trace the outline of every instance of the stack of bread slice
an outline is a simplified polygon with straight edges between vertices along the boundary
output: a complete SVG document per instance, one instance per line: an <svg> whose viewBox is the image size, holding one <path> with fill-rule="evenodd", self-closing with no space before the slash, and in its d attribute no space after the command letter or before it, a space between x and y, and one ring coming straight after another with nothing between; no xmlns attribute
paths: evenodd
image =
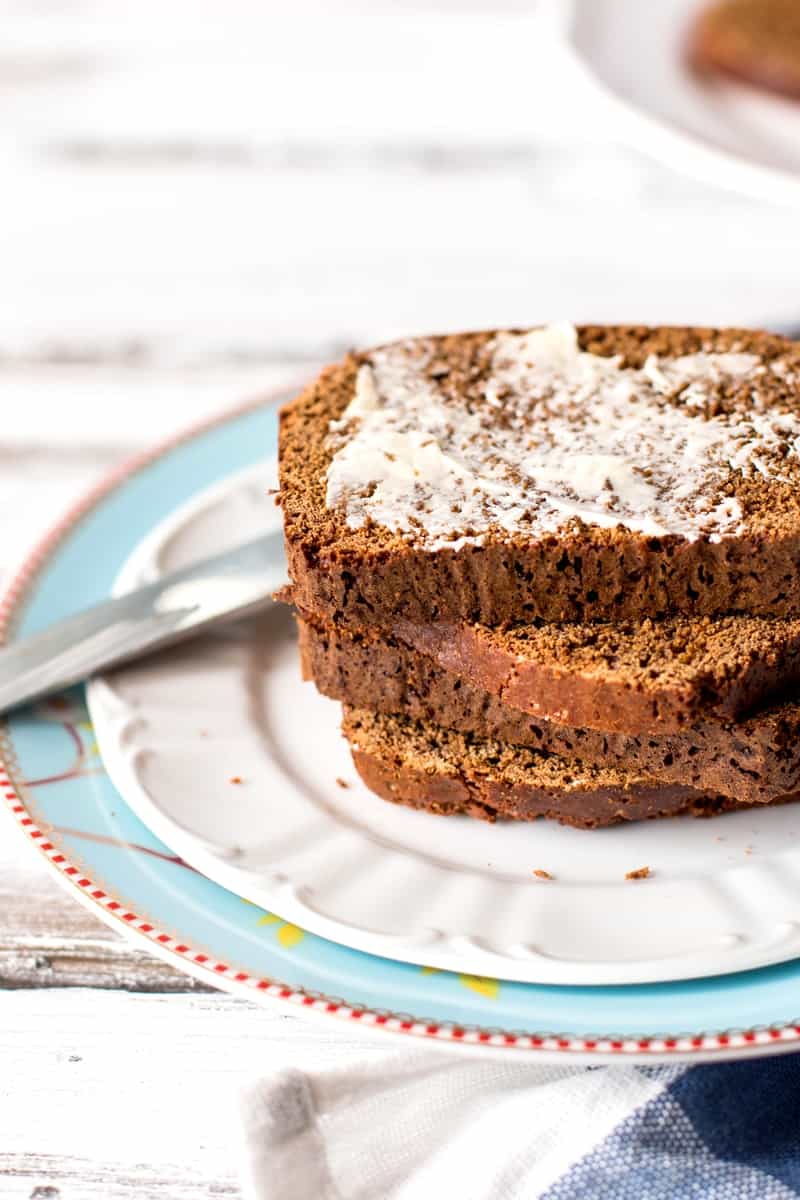
<svg viewBox="0 0 800 1200"><path fill-rule="evenodd" d="M344 706L343 729L361 777L378 796L431 811L528 820L542 815L584 828L685 812L704 816L747 805L780 804L800 794L800 346L777 336L739 329L556 326L415 339L356 354L329 369L280 415L280 496L304 677Z"/></svg>

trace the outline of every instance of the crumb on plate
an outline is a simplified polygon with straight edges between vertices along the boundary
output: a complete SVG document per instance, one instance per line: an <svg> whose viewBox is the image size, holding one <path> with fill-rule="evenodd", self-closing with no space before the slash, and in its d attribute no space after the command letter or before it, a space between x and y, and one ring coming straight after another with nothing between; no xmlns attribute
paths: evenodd
<svg viewBox="0 0 800 1200"><path fill-rule="evenodd" d="M626 880L634 880L645 879L651 876L651 871L649 866L644 866L628 872L624 875Z"/></svg>

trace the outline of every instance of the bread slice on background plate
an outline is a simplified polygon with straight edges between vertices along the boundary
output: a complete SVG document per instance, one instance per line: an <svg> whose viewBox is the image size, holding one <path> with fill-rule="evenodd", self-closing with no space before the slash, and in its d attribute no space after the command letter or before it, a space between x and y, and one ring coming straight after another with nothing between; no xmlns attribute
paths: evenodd
<svg viewBox="0 0 800 1200"><path fill-rule="evenodd" d="M800 7L795 0L719 0L702 8L691 30L688 48L690 63L697 71L724 76L794 100L800 100Z"/></svg>

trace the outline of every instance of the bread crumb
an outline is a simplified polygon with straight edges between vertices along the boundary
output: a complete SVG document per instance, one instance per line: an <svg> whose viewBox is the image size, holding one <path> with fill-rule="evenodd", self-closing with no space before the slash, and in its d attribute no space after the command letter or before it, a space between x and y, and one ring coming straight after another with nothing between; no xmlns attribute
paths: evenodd
<svg viewBox="0 0 800 1200"><path fill-rule="evenodd" d="M338 787L344 789L348 789L350 785L347 781L340 777L337 777L335 781Z"/></svg>
<svg viewBox="0 0 800 1200"><path fill-rule="evenodd" d="M235 775L230 778L229 782L232 784L242 784L243 780L241 776Z"/></svg>
<svg viewBox="0 0 800 1200"><path fill-rule="evenodd" d="M651 872L649 866L645 866L626 873L625 878L627 880L635 880L650 878Z"/></svg>
<svg viewBox="0 0 800 1200"><path fill-rule="evenodd" d="M554 877L550 873L542 869L538 868L533 870L533 875L538 878L548 880L552 880Z"/></svg>

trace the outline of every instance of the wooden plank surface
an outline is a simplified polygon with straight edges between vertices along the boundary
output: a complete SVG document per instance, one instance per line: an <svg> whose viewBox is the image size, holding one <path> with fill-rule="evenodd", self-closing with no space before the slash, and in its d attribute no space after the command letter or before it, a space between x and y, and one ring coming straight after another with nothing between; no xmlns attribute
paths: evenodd
<svg viewBox="0 0 800 1200"><path fill-rule="evenodd" d="M83 906L72 901L52 873L6 825L0 852L0 989L91 987L146 992L200 992L210 990L188 975L178 971L115 933Z"/></svg>
<svg viewBox="0 0 800 1200"><path fill-rule="evenodd" d="M237 1093L245 1080L290 1065L310 1067L384 1055L385 1045L340 1026L334 1039L323 1022L300 1021L278 1009L269 1009L221 995L148 996L80 990L0 991L0 1061L3 1065L0 1087L0 1194L4 1200L27 1200L50 1186L61 1200L194 1200L198 1197L240 1196L235 1170L238 1156Z"/></svg>

